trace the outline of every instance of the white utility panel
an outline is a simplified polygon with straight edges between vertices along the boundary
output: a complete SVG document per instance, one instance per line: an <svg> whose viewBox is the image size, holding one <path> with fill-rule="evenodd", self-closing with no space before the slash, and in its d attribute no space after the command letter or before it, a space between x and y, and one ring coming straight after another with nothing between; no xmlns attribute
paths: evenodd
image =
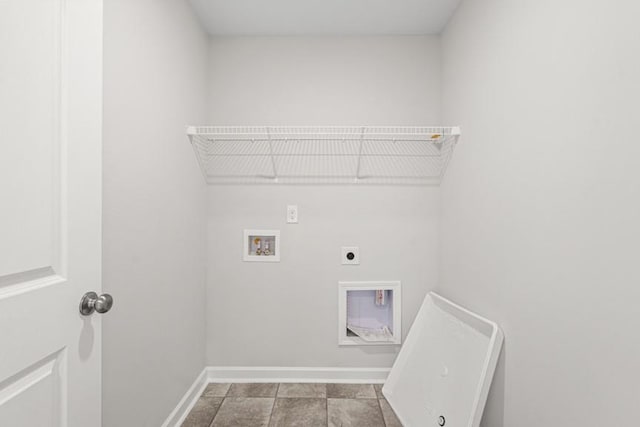
<svg viewBox="0 0 640 427"><path fill-rule="evenodd" d="M288 205L287 208L287 223L298 223L298 206L296 205Z"/></svg>
<svg viewBox="0 0 640 427"><path fill-rule="evenodd" d="M497 324L463 308L431 292L426 297L417 315L382 389L383 394L404 426L449 426L479 427L503 341L503 334Z"/></svg>
<svg viewBox="0 0 640 427"><path fill-rule="evenodd" d="M346 247L341 247L341 261L343 265L359 265L360 263L359 247L351 246Z"/></svg>

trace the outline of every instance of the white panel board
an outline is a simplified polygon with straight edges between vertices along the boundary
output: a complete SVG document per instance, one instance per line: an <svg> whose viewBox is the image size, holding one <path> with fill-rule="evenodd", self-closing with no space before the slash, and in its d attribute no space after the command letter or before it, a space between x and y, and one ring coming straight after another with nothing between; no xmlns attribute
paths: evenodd
<svg viewBox="0 0 640 427"><path fill-rule="evenodd" d="M383 388L383 393L405 427L432 426L475 427L479 426L503 340L503 334L497 325L433 293L428 293Z"/></svg>
<svg viewBox="0 0 640 427"><path fill-rule="evenodd" d="M56 200L54 191L58 191L59 180L54 179L59 134L59 78L60 58L59 39L55 36L59 31L60 1L2 2L0 9L0 45L2 49L0 61L0 139L2 146L0 153L0 180L3 184L0 200L0 254L0 277L53 266Z"/></svg>
<svg viewBox="0 0 640 427"><path fill-rule="evenodd" d="M66 352L62 351L27 368L18 374L0 384L0 425L6 427L36 426L41 427L57 427L66 424L66 415L64 406L65 386ZM24 408L34 408L25 412Z"/></svg>

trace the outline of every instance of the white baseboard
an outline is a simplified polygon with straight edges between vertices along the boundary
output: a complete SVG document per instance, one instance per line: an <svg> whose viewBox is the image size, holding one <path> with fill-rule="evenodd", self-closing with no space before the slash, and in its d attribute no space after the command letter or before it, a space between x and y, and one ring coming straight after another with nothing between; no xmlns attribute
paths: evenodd
<svg viewBox="0 0 640 427"><path fill-rule="evenodd" d="M389 368L337 368L315 367L210 367L206 369L208 376L208 381L213 383L228 382L240 383L257 382L278 382L323 383L384 383L390 370Z"/></svg>
<svg viewBox="0 0 640 427"><path fill-rule="evenodd" d="M375 384L384 383L390 370L389 368L337 368L315 367L207 367L197 378L162 425L162 427L177 427L181 425L201 395L208 383L258 383L262 382L319 383L359 383L364 384L371 383Z"/></svg>
<svg viewBox="0 0 640 427"><path fill-rule="evenodd" d="M181 425L199 398L209 382L207 368L205 368L200 374L179 402L175 409L171 413L162 425L162 427L176 427Z"/></svg>

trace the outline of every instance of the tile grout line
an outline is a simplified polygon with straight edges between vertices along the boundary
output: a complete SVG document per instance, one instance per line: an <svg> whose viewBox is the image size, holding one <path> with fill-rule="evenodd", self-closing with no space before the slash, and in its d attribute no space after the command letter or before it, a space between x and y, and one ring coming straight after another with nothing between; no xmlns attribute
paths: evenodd
<svg viewBox="0 0 640 427"><path fill-rule="evenodd" d="M229 384L229 386L226 391L224 396L222 396L222 400L216 412L209 425L209 427L212 427L215 419L220 411L220 409L226 398L231 387L231 384Z"/></svg>
<svg viewBox="0 0 640 427"><path fill-rule="evenodd" d="M326 419L326 423L327 427L329 426L329 422L328 403L328 387L327 383L324 384L325 390L325 401Z"/></svg>
<svg viewBox="0 0 640 427"><path fill-rule="evenodd" d="M277 386L275 395L271 410L267 427L271 425L271 421L273 416L273 414L275 407L276 400L278 397L278 395L281 383L278 383Z"/></svg>
<svg viewBox="0 0 640 427"><path fill-rule="evenodd" d="M378 396L374 385L374 392L376 392L376 399L378 403L378 406L382 420L385 426L386 427L387 427L387 423L385 417L384 418L384 413L382 409L381 400Z"/></svg>
<svg viewBox="0 0 640 427"><path fill-rule="evenodd" d="M329 385L325 384L325 403L326 415L327 427L329 426L329 419L328 402L329 397L328 394L328 386Z"/></svg>

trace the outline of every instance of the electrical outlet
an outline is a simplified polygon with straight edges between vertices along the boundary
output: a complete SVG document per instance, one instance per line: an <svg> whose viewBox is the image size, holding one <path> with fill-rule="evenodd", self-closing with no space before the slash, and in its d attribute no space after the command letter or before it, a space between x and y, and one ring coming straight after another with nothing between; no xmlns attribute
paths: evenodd
<svg viewBox="0 0 640 427"><path fill-rule="evenodd" d="M287 223L298 223L298 209L297 205L288 205L287 208Z"/></svg>
<svg viewBox="0 0 640 427"><path fill-rule="evenodd" d="M359 265L360 263L359 247L342 247L341 253L342 265Z"/></svg>

